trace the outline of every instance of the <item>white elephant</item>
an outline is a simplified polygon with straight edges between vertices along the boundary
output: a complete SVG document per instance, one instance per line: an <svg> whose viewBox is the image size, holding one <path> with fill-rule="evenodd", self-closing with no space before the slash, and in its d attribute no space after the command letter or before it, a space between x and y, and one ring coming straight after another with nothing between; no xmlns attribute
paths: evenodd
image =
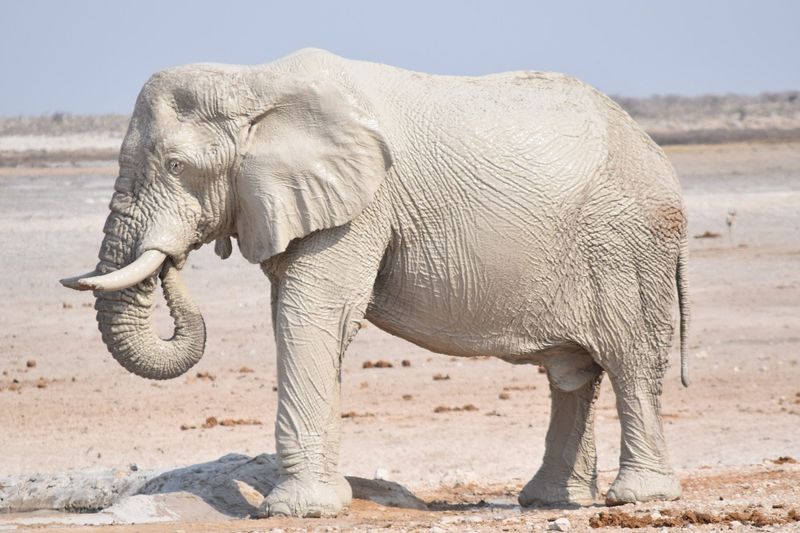
<svg viewBox="0 0 800 533"><path fill-rule="evenodd" d="M495 356L513 363L541 364L547 369L553 399L543 465L519 495L521 505L589 502L597 496L593 412L602 373L607 372L615 391L622 432L620 471L607 494L607 503L678 498L681 486L668 463L659 412L661 386L673 334L672 306L676 292L680 303L682 362L685 358L688 313L686 293L687 244L685 215L678 179L663 152L618 105L594 89L568 76L541 72L516 72L480 77L433 76L377 64L347 60L320 50L306 50L263 66L192 65L158 72L142 88L120 154L120 167L96 270L62 282L72 288L96 290L97 317L105 344L124 368L149 379L178 377L201 358L205 342L205 324L177 274L190 251L212 241L223 259L231 253L231 236L237 239L244 258L260 265L272 284L272 310L278 361L277 449L283 467L280 481L261 506L266 515L333 516L349 504L352 492L338 469L340 430L340 360L363 320L432 351L458 356ZM175 337L162 341L151 328L152 298L158 274L175 322Z"/></svg>

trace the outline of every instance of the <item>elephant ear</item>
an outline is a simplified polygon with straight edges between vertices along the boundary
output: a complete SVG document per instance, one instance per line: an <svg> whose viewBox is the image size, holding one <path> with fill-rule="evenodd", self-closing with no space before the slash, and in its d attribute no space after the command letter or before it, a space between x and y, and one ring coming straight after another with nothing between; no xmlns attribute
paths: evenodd
<svg viewBox="0 0 800 533"><path fill-rule="evenodd" d="M331 80L295 80L283 84L282 89L265 110L250 120L247 131L238 174L235 179L238 210L236 221L239 246L244 257L255 264L284 251L292 239L305 236L315 231L342 225L352 220L370 203L392 163L388 147L375 119L365 101Z"/></svg>

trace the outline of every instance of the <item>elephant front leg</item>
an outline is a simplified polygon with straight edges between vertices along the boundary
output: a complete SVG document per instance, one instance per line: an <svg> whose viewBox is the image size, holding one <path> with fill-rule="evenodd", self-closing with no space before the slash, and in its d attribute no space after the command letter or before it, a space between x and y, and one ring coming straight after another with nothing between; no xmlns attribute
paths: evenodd
<svg viewBox="0 0 800 533"><path fill-rule="evenodd" d="M342 322L347 323L351 315L343 311L330 313L331 309L319 314L309 310L309 304L296 309L285 299L278 306L275 319L278 354L278 409L276 425L276 446L281 466L281 475L276 485L261 505L261 514L265 516L280 515L307 517L334 516L350 504L352 493L349 485L338 469L341 426L340 403L340 359L344 347Z"/></svg>
<svg viewBox="0 0 800 533"><path fill-rule="evenodd" d="M594 417L595 405L599 392L602 375L598 367L595 376L576 390L569 392L559 389L552 379L550 384L551 398L551 418L546 440L546 447L542 465L535 475L525 486L518 497L519 502L522 506L572 504L590 504L597 497L597 480L594 429Z"/></svg>
<svg viewBox="0 0 800 533"><path fill-rule="evenodd" d="M338 470L340 435L340 391L338 358L319 357L309 353L304 357L290 351L279 354L279 370L278 411L276 425L276 446L281 466L279 481L261 505L262 514L308 517L334 516L350 504L351 496L350 486Z"/></svg>

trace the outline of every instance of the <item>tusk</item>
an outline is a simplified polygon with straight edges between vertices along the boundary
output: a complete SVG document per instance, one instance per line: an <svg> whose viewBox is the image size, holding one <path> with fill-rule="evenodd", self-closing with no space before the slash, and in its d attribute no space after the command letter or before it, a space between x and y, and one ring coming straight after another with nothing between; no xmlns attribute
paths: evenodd
<svg viewBox="0 0 800 533"><path fill-rule="evenodd" d="M77 290L88 290L79 284L80 280L100 275L96 271L92 271L81 275L68 278L61 279L60 282L63 286Z"/></svg>
<svg viewBox="0 0 800 533"><path fill-rule="evenodd" d="M102 275L93 272L80 276L60 280L61 284L69 288L81 290L116 291L131 287L152 275L160 269L167 255L157 250L148 250L141 255L133 262L119 270Z"/></svg>

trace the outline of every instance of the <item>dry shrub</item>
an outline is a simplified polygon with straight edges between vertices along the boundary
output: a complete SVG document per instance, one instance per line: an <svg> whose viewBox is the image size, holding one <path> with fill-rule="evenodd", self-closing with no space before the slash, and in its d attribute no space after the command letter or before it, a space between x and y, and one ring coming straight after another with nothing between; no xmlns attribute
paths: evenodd
<svg viewBox="0 0 800 533"><path fill-rule="evenodd" d="M719 233L706 230L704 233L700 234L694 236L695 239L699 239L720 238L721 234Z"/></svg>
<svg viewBox="0 0 800 533"><path fill-rule="evenodd" d="M373 368L393 368L393 364L385 360L379 360L374 362L367 360L362 364L362 368L366 369Z"/></svg>
<svg viewBox="0 0 800 533"><path fill-rule="evenodd" d="M228 427L247 425L262 425L261 421L254 419L234 419L230 418L219 420L215 416L210 416L199 426L204 429L209 429L217 426ZM196 425L182 424L180 427L181 430L197 429Z"/></svg>
<svg viewBox="0 0 800 533"><path fill-rule="evenodd" d="M467 404L461 407L457 406L453 407L447 406L438 406L434 409L434 413L455 412L463 412L461 411L472 412L480 410L474 405L472 404Z"/></svg>
<svg viewBox="0 0 800 533"><path fill-rule="evenodd" d="M634 515L621 511L604 511L590 518L589 525L593 528L612 527L632 529L650 527L658 528L669 527L685 527L689 525L729 524L734 521L757 527L786 524L800 521L800 514L794 509L789 510L786 516L767 515L758 509L747 509L743 511L733 511L719 515L691 510L684 511L679 514L674 514L666 510L661 512L662 516L655 518L649 514L642 514Z"/></svg>
<svg viewBox="0 0 800 533"><path fill-rule="evenodd" d="M261 421L254 419L224 419L218 423L219 425L225 427L237 426L246 425L262 425Z"/></svg>
<svg viewBox="0 0 800 533"><path fill-rule="evenodd" d="M350 411L341 414L341 418L358 418L373 417L376 415L373 413L368 412L359 414L354 411Z"/></svg>

